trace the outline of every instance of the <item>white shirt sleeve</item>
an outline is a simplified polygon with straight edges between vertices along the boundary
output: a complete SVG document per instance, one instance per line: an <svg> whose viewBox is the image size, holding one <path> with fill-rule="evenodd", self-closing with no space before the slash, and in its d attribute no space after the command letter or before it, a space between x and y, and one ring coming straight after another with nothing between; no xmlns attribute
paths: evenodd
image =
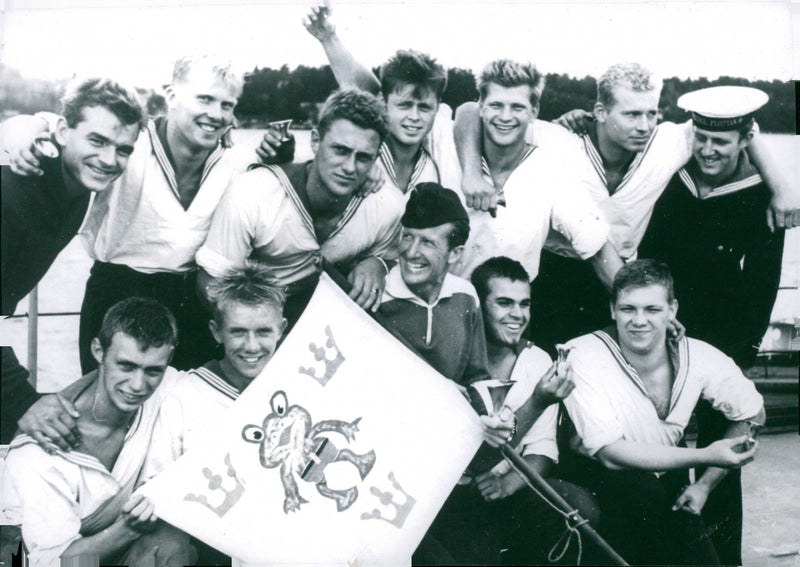
<svg viewBox="0 0 800 567"><path fill-rule="evenodd" d="M11 519L21 525L22 536L29 551L29 558L32 565L59 565L59 558L72 543L81 538L80 531L81 525L80 510L78 502L81 476L77 466L49 455L33 443L11 450L6 458L2 492L3 508L7 507Z"/></svg>
<svg viewBox="0 0 800 567"><path fill-rule="evenodd" d="M523 350L516 365L524 365L524 368L514 368L514 376L517 380L506 397L506 404L515 409L521 406L530 396L541 379L553 363L547 353L535 347ZM556 438L558 414L558 404L553 404L544 411L519 441L517 445L518 452L524 456L535 454L545 456L556 462L558 461L558 450Z"/></svg>
<svg viewBox="0 0 800 567"><path fill-rule="evenodd" d="M241 265L252 254L258 234L259 226L264 223L263 215L266 215L263 183L274 175L260 168L236 177L226 189L214 214L206 240L196 254L196 263L213 277L219 277L227 270Z"/></svg>
<svg viewBox="0 0 800 567"><path fill-rule="evenodd" d="M696 349L701 353L704 377L703 389L701 395L705 399L709 401L714 409L722 413L729 421L741 421L754 417L764 405L763 398L757 391L753 382L746 378L734 361L710 345L696 341L703 347Z"/></svg>
<svg viewBox="0 0 800 567"><path fill-rule="evenodd" d="M569 358L573 371L573 378L575 382L575 390L564 400L564 404L581 440L580 451L588 456L592 456L603 447L623 438L624 433L608 396L612 395L603 384L603 376L599 375L593 362L592 350L587 340L576 345Z"/></svg>
<svg viewBox="0 0 800 567"><path fill-rule="evenodd" d="M451 189L460 194L461 178L461 170L457 155L453 132L452 108L448 105L442 102L437 112L432 129L428 137L430 151L438 167L440 178L440 183L443 187Z"/></svg>
<svg viewBox="0 0 800 567"><path fill-rule="evenodd" d="M396 259L399 254L400 237L402 229L400 221L404 208L404 197L397 191L383 190L369 196L382 202L378 210L380 217L376 219L376 225L375 229L377 233L374 241L367 250L364 257L374 256L386 261ZM369 230L369 226L364 229Z"/></svg>
<svg viewBox="0 0 800 567"><path fill-rule="evenodd" d="M595 255L607 241L609 233L609 227L603 216L588 190L582 186L582 181L575 175L564 173L560 180L561 185L554 200L551 216L551 229L556 231L563 235L580 258L585 260Z"/></svg>
<svg viewBox="0 0 800 567"><path fill-rule="evenodd" d="M140 477L140 483L146 482L163 471L184 453L184 410L183 405L179 397L173 394L168 394L163 400L157 420L154 427L151 443Z"/></svg>

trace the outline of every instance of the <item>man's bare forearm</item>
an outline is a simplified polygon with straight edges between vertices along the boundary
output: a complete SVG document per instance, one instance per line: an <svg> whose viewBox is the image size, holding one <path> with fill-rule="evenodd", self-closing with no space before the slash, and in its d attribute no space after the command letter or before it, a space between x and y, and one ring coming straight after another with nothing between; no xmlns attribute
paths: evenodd
<svg viewBox="0 0 800 567"><path fill-rule="evenodd" d="M723 434L723 438L732 438L751 434L751 425L763 426L765 422L765 411L763 407L758 414L750 419L731 423ZM723 468L715 467L708 467L697 481L698 484L704 485L709 493L718 485L727 474L728 470Z"/></svg>
<svg viewBox="0 0 800 567"><path fill-rule="evenodd" d="M591 263L599 279L607 291L611 291L614 278L617 272L624 264L613 245L607 241L603 246L590 260Z"/></svg>
<svg viewBox="0 0 800 567"><path fill-rule="evenodd" d="M381 86L379 81L372 72L357 60L341 41L337 34L321 42L338 84L342 87L355 87L376 94L380 91Z"/></svg>
<svg viewBox="0 0 800 567"><path fill-rule="evenodd" d="M457 107L453 130L458 158L464 174L478 177L482 176L481 165L481 143L482 129L478 104L474 102L467 102Z"/></svg>

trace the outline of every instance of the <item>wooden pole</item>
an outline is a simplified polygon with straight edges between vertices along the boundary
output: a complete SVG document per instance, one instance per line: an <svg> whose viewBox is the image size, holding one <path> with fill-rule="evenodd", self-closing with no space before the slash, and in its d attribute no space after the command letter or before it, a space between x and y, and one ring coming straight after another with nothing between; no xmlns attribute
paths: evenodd
<svg viewBox="0 0 800 567"><path fill-rule="evenodd" d="M563 512L572 526L594 543L598 547L616 564L622 566L627 566L628 564L594 529L580 514L576 509L565 500L535 471L529 465L522 457L507 444L500 447L503 455L522 476L551 504Z"/></svg>
<svg viewBox="0 0 800 567"><path fill-rule="evenodd" d="M28 349L27 360L27 364L31 383L35 389L37 386L38 345L38 287L34 287L31 291L28 298L28 319L27 342Z"/></svg>

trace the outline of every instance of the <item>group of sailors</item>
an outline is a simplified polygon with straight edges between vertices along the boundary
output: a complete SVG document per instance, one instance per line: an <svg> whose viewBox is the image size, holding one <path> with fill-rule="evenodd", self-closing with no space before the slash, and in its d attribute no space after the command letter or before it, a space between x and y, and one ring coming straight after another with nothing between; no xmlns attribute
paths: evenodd
<svg viewBox="0 0 800 567"><path fill-rule="evenodd" d="M784 229L795 225L794 195L765 146L752 115L768 102L764 92L744 87L716 87L685 94L677 102L692 115L684 124L658 123L659 81L639 63L613 64L600 78L593 113L575 111L552 123L537 120L545 77L531 64L502 59L489 63L478 78L479 101L453 110L441 103L448 73L431 55L401 49L374 75L340 42L325 4L312 9L304 25L323 47L341 88L326 99L311 137L312 161L286 164L286 137L269 129L257 151L227 142L243 80L225 60L211 55L177 60L167 92L167 115L149 121L135 91L111 79L78 80L68 87L61 115L20 116L3 124L11 165L2 167L2 312L10 316L77 232L94 261L81 307L79 344L83 376L56 395L37 395L10 347L2 347L2 443L10 443L2 489L4 513L18 526L32 564L47 565L66 557L94 554L105 564L132 564L146 556L161 564L220 564L230 559L155 517L150 501L133 492L201 440L264 367L307 305L322 271L334 272L353 300L445 377L466 391L487 380L509 386L489 403L476 401L489 445L510 444L630 562L637 564L741 564L741 467L756 456L755 431L765 422L763 400L741 369L752 365L771 313L780 277ZM415 564L544 563L563 526L503 461L465 471L414 556ZM696 448L686 447L683 434L694 411L700 431ZM598 550L586 549L590 562L609 561Z"/></svg>

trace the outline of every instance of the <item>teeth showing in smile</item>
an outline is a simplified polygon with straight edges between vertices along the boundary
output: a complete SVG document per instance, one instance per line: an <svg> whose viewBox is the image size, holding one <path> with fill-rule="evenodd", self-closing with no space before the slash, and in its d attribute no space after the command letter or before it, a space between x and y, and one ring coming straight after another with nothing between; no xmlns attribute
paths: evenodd
<svg viewBox="0 0 800 567"><path fill-rule="evenodd" d="M113 172L109 171L89 165L86 166L91 170L91 171L100 176L108 176L112 175Z"/></svg>
<svg viewBox="0 0 800 567"><path fill-rule="evenodd" d="M259 356L252 357L248 357L242 356L241 359L250 364L253 364L258 362L261 357Z"/></svg>
<svg viewBox="0 0 800 567"><path fill-rule="evenodd" d="M214 133L217 129L217 128L211 125L200 123L197 125L204 131L210 133Z"/></svg>
<svg viewBox="0 0 800 567"><path fill-rule="evenodd" d="M501 132L508 132L513 131L516 127L516 125L504 125L494 124L494 128Z"/></svg>
<svg viewBox="0 0 800 567"><path fill-rule="evenodd" d="M413 270L420 270L426 268L425 264L416 263L412 262L406 262L407 267Z"/></svg>
<svg viewBox="0 0 800 567"><path fill-rule="evenodd" d="M127 400L131 402L136 402L140 400L142 396L138 396L130 394L125 392L121 392L122 396Z"/></svg>

